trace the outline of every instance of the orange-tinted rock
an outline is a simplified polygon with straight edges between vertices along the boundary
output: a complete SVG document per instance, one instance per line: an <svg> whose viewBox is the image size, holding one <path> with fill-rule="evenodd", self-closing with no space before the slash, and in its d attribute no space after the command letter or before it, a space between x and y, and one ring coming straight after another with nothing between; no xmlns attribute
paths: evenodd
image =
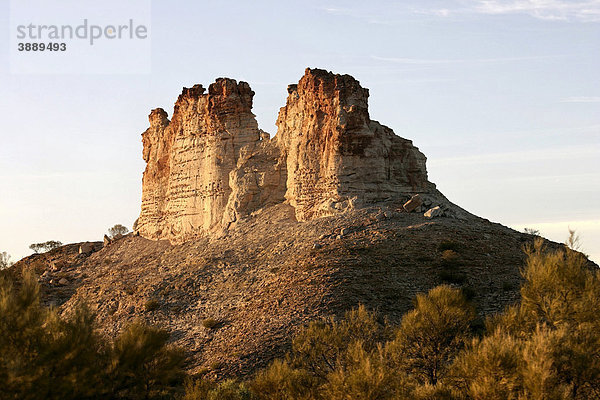
<svg viewBox="0 0 600 400"><path fill-rule="evenodd" d="M208 95L200 84L190 88L184 88L175 105L172 120L168 121L163 110L154 110L150 116L150 128L143 134L144 158L148 164L143 179L142 211L138 223L138 229L141 235L150 238L183 239L191 235L208 231L220 225L231 190L229 183L229 173L236 167L240 149L244 146L259 141L260 134L255 117L251 112L253 93L247 83L221 78L209 86Z"/></svg>
<svg viewBox="0 0 600 400"><path fill-rule="evenodd" d="M428 182L424 156L410 141L396 136L391 129L370 120L368 112L368 91L349 75L338 75L318 69L307 69L299 83L288 87L288 98L278 117L278 132L275 138L260 130L251 109L254 92L247 83L219 77L206 91L201 85L185 88L176 102L171 122L163 109L153 110L149 116L150 127L143 135L143 156L147 164L143 179L142 210L137 225L138 233L147 238L180 241L195 235L229 227L233 223L259 209L286 201L293 206L297 220L306 220L381 201L409 197L416 193L434 192L435 186Z"/></svg>
<svg viewBox="0 0 600 400"><path fill-rule="evenodd" d="M295 209L297 218L303 220L331 214L349 207L359 207L366 204L421 192L433 191L434 186L428 182L425 164L426 158L410 141L396 136L392 130L369 118L368 107L368 90L360 86L359 82L349 75L339 75L319 69L308 69L297 85L289 85L287 104L281 109L277 123L278 127L277 137L281 147L286 154L288 175L286 198Z"/></svg>

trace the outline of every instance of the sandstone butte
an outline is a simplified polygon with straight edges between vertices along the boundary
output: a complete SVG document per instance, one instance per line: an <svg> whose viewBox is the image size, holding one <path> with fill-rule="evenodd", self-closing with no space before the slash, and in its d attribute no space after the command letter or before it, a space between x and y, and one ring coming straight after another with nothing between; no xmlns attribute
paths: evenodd
<svg viewBox="0 0 600 400"><path fill-rule="evenodd" d="M126 323L139 319L170 331L172 342L186 350L190 372L208 371L216 379L250 374L276 357L284 357L294 335L311 321L338 316L362 303L396 324L411 307L415 295L443 283L462 288L483 315L499 311L518 299L524 255L521 248L535 238L476 216L449 202L428 180L424 156L410 141L396 136L390 129L370 119L367 106L368 91L349 75L338 75L318 69L308 69L298 83L288 87L287 103L280 109L274 138L260 130L252 111L253 92L247 83L221 78L207 88L198 85L183 90L175 105L171 120L162 108L151 111L150 126L143 134L143 156L147 163L143 178L142 209L134 233L103 242L66 245L46 253L29 256L1 273L19 277L22 268L32 268L40 275L42 302L56 306L67 315L79 301L85 301L96 313L97 326L103 334L114 337ZM204 319L219 321L214 328L203 327Z"/></svg>
<svg viewBox="0 0 600 400"><path fill-rule="evenodd" d="M369 92L352 76L335 74L323 70L307 68L298 84L289 85L287 103L280 111L277 121L277 134L272 138L259 128L252 110L253 92L247 83L221 77L206 90L200 85L184 89L175 104L171 121L163 109L153 109L149 116L150 126L143 134L143 157L147 164L143 177L142 204L137 230L141 236L152 239L168 239L178 243L197 235L219 232L244 217L262 208L285 202L293 207L297 221L305 221L392 199L407 199L416 193L442 197L427 179L426 158L411 142L398 136L389 128L369 118L368 105Z"/></svg>

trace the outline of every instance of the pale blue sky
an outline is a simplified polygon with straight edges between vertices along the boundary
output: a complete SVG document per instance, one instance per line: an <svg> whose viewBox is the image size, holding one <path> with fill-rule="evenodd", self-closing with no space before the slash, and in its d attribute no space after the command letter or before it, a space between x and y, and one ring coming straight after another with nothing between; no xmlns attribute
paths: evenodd
<svg viewBox="0 0 600 400"><path fill-rule="evenodd" d="M131 227L139 212L143 168L140 135L148 126L147 116L151 108L162 107L170 114L181 87L201 83L207 86L217 77L225 76L248 81L256 93L254 110L261 128L274 135L277 112L285 103L287 84L297 82L307 65L353 75L370 91L370 116L393 129L398 135L411 139L427 155L430 178L455 203L480 216L515 228L534 227L553 240L564 241L569 226L581 234L584 250L599 263L600 257L600 1L519 0L409 1L152 1L152 58L150 74L112 74L14 75L9 72L7 35L0 37L4 51L0 52L0 116L2 120L0 150L0 248L17 258L28 254L28 244L53 239L69 242L100 239L107 228L119 222ZM8 32L8 3L0 7L0 25Z"/></svg>

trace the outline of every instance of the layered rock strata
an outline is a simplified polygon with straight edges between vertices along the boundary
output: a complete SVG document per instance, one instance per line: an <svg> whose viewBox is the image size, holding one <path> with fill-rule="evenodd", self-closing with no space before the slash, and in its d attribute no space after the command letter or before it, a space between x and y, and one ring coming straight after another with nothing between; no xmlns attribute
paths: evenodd
<svg viewBox="0 0 600 400"><path fill-rule="evenodd" d="M428 182L424 155L408 140L396 136L392 130L368 118L368 91L349 75L339 75L319 69L307 69L299 83L288 87L287 104L279 111L277 135L272 139L260 129L251 110L254 93L247 83L219 77L207 91L200 85L184 89L176 103L171 121L163 109L153 110L149 116L150 126L143 134L143 156L147 164L143 177L142 208L137 228L141 235L148 238L181 241L192 236L226 228L241 218L264 207L287 201L294 208L297 220L307 220L382 201L435 191L434 185Z"/></svg>
<svg viewBox="0 0 600 400"><path fill-rule="evenodd" d="M147 165L143 178L142 207L137 229L143 236L154 239L167 238L182 238L201 231L208 231L220 224L232 190L229 184L229 174L237 165L241 148L259 142L261 137L255 117L251 110L254 93L246 82L237 82L231 79L220 78L210 85L207 94L201 85L185 88L175 104L172 120L168 120L165 111L161 109L153 110L150 115L150 127L143 135L143 155Z"/></svg>
<svg viewBox="0 0 600 400"><path fill-rule="evenodd" d="M359 207L369 203L391 199L397 196L427 191L434 187L428 182L425 164L426 158L410 141L396 136L392 130L369 118L368 107L368 89L362 88L359 82L349 75L335 75L327 71L307 69L299 83L288 87L287 105L279 112L277 137L281 148L286 154L288 176L286 198L295 209L297 218L301 220L332 214L336 211L351 207Z"/></svg>

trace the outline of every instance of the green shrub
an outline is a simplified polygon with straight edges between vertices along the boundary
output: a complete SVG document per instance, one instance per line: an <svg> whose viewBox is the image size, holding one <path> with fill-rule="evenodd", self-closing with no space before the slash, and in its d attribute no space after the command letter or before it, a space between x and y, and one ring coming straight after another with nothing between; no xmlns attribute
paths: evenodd
<svg viewBox="0 0 600 400"><path fill-rule="evenodd" d="M9 279L0 279L0 392L7 398L46 398L50 399L79 398L101 395L102 354L93 324L94 316L86 306L79 303L68 318L61 318L56 311L41 307L39 299L39 285L35 276L31 271L24 271L21 286L17 287Z"/></svg>
<svg viewBox="0 0 600 400"><path fill-rule="evenodd" d="M215 329L218 327L219 323L219 321L213 318L207 318L202 321L202 324L205 328L210 329Z"/></svg>
<svg viewBox="0 0 600 400"><path fill-rule="evenodd" d="M462 396L477 399L531 398L536 399L583 399L596 398L600 392L600 352L596 351L600 346L600 320L597 311L600 307L600 279L598 270L589 269L584 256L568 247L555 251L548 251L544 246L542 240L538 239L527 250L527 261L522 273L525 280L521 288L521 303L507 308L501 315L490 318L487 322L488 335L474 342L454 363L452 374L456 391ZM573 248L576 240L572 235L568 244Z"/></svg>
<svg viewBox="0 0 600 400"><path fill-rule="evenodd" d="M363 400L376 399L381 400L403 398L410 392L407 380L397 374L395 370L386 366L385 354L380 346L376 351L366 352L362 341L354 341L348 348L345 354L345 362L329 374L326 381L323 385L321 393L325 399L348 399Z"/></svg>
<svg viewBox="0 0 600 400"><path fill-rule="evenodd" d="M205 380L187 381L185 388L185 394L182 400L252 400L253 398L252 394L245 384L232 380L227 380L218 384Z"/></svg>
<svg viewBox="0 0 600 400"><path fill-rule="evenodd" d="M176 392L183 376L182 365L184 359L181 351L165 344L168 337L166 332L144 325L138 322L126 327L112 344L104 342L95 332L94 315L84 304L77 304L65 318L55 310L40 306L39 284L33 272L24 271L22 283L17 287L11 280L0 278L0 392L3 398L36 399L40 398L49 399L124 398L130 399L153 398Z"/></svg>
<svg viewBox="0 0 600 400"><path fill-rule="evenodd" d="M342 320L338 322L331 319L313 322L293 339L292 348L292 359L294 367L300 367L311 372L314 376L323 379L339 365L345 362L344 355L349 345L356 341L363 341L366 351L371 351L391 336L390 329L385 324L378 320L376 315L361 305L357 309L347 312Z"/></svg>
<svg viewBox="0 0 600 400"><path fill-rule="evenodd" d="M315 397L317 388L318 381L307 371L303 369L291 367L287 361L280 360L276 360L266 368L258 372L252 381L250 386L252 391L259 399L278 400L290 400L311 399Z"/></svg>
<svg viewBox="0 0 600 400"><path fill-rule="evenodd" d="M457 262L458 258L458 254L456 251L448 249L449 250L444 250L442 253L442 260L447 263L453 263Z"/></svg>
<svg viewBox="0 0 600 400"><path fill-rule="evenodd" d="M148 299L145 304L144 307L147 312L151 312L156 310L160 307L160 303L157 299L151 298L152 299Z"/></svg>
<svg viewBox="0 0 600 400"><path fill-rule="evenodd" d="M459 272L454 269L444 269L439 272L439 278L442 282L456 284L463 284L467 279L466 274Z"/></svg>
<svg viewBox="0 0 600 400"><path fill-rule="evenodd" d="M110 361L108 368L108 375L112 384L112 393L113 397L140 398L147 398L157 393L166 391L183 382L184 375L182 367L185 358L181 350L167 345L168 333L160 329L148 326L138 320L126 327L115 340L111 350Z"/></svg>
<svg viewBox="0 0 600 400"><path fill-rule="evenodd" d="M517 399L522 390L522 381L519 375L522 364L521 349L522 343L502 331L498 330L481 340L476 340L469 346L468 350L460 355L454 363L450 376L459 392L473 399L487 399L494 400Z"/></svg>
<svg viewBox="0 0 600 400"><path fill-rule="evenodd" d="M388 346L388 350L394 359L396 366L415 378L420 383L434 385L444 376L448 367L456 355L470 339L471 324L475 321L476 317L474 309L468 302L460 290L444 285L432 289L426 294L417 295L415 309L407 313L403 318L395 339Z"/></svg>

